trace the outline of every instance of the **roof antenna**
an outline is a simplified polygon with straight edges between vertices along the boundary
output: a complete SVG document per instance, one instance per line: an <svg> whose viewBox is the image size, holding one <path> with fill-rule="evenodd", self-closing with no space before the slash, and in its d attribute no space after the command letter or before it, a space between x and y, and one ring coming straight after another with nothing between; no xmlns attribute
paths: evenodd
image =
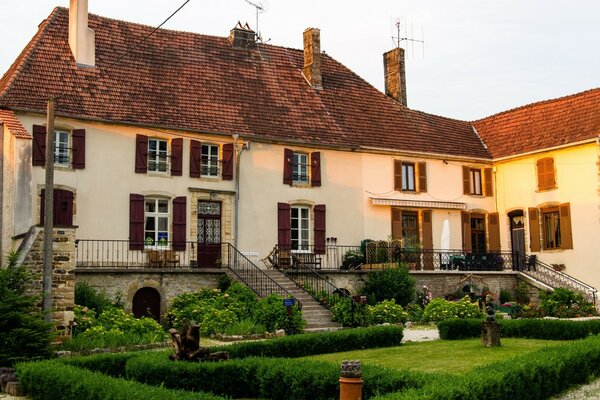
<svg viewBox="0 0 600 400"><path fill-rule="evenodd" d="M414 56L414 44L418 43L422 44L422 57L424 58L425 54L424 49L425 46L423 26L421 24L421 39L414 39L414 31L412 22L410 25L410 31L411 36L409 37L407 32L408 24L404 18L397 18L395 23L396 31L396 36L392 35L392 39L396 47L401 47L400 45L402 41L410 42L411 44L412 55ZM404 32L401 30L404 29Z"/></svg>
<svg viewBox="0 0 600 400"><path fill-rule="evenodd" d="M262 37L259 30L259 14L266 11L262 3L255 3L249 0L243 0L247 3L256 8L256 24L255 41L258 42L264 43L262 39ZM268 42L270 39L266 41Z"/></svg>

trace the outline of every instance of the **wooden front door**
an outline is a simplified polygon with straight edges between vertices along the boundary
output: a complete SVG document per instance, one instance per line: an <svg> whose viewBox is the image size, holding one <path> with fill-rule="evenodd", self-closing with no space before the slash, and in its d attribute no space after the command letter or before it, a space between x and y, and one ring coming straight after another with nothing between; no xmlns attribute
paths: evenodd
<svg viewBox="0 0 600 400"><path fill-rule="evenodd" d="M221 251L221 202L205 201L198 201L197 239L198 245L198 266L208 268L220 267Z"/></svg>
<svg viewBox="0 0 600 400"><path fill-rule="evenodd" d="M140 318L143 316L152 318L160 322L160 303L161 301L159 292L153 288L145 287L138 290L133 297L132 306L132 312L136 318Z"/></svg>
<svg viewBox="0 0 600 400"><path fill-rule="evenodd" d="M524 216L522 211L518 210L509 214L510 221L511 241L511 247L513 254L513 262L519 270L525 262L525 237Z"/></svg>

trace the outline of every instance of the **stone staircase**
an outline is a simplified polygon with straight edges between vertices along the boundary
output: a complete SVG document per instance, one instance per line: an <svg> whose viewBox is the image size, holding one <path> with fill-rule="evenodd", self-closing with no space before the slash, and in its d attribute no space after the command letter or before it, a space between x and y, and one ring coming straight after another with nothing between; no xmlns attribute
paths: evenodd
<svg viewBox="0 0 600 400"><path fill-rule="evenodd" d="M291 280L282 273L275 269L271 270L263 270L269 277L286 290L302 303L302 311L303 317L307 324L304 330L306 332L333 330L342 329L340 324L332 321L332 314L330 310L323 306L318 302L304 290L300 288Z"/></svg>

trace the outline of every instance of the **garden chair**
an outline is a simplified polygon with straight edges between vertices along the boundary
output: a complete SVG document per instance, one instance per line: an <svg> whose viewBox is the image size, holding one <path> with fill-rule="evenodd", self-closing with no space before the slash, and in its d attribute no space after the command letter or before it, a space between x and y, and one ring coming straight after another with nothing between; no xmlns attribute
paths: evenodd
<svg viewBox="0 0 600 400"><path fill-rule="evenodd" d="M163 263L163 258L160 250L149 250L147 251L148 255L148 266L151 267L162 267Z"/></svg>
<svg viewBox="0 0 600 400"><path fill-rule="evenodd" d="M179 254L175 251L171 250L168 250L164 251L164 262L165 266L179 266L180 264L180 259Z"/></svg>

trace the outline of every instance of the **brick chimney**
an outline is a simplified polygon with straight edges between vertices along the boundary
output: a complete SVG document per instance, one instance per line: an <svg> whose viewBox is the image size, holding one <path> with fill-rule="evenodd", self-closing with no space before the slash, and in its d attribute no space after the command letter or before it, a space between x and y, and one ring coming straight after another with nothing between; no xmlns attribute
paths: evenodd
<svg viewBox="0 0 600 400"><path fill-rule="evenodd" d="M405 68L404 49L399 47L387 52L383 54L384 62L385 94L397 101L402 105L407 106L406 82L405 73Z"/></svg>
<svg viewBox="0 0 600 400"><path fill-rule="evenodd" d="M247 23L243 25L238 21L235 27L230 31L229 40L231 44L234 48L248 49L252 49L256 48L256 37L255 32L251 29Z"/></svg>
<svg viewBox="0 0 600 400"><path fill-rule="evenodd" d="M313 88L318 89L322 89L321 55L320 44L320 29L316 28L308 28L303 32L304 54L304 65L302 71L303 75Z"/></svg>
<svg viewBox="0 0 600 400"><path fill-rule="evenodd" d="M77 65L85 67L95 67L95 35L94 31L88 28L88 0L70 0L69 15L69 44Z"/></svg>

